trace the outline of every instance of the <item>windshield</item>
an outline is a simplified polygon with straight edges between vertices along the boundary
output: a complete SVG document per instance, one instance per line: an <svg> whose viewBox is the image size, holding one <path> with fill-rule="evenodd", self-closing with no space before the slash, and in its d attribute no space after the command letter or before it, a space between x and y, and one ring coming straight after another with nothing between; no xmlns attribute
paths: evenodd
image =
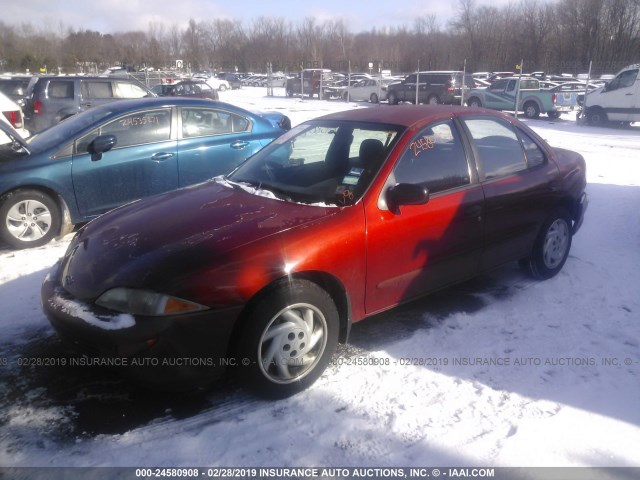
<svg viewBox="0 0 640 480"><path fill-rule="evenodd" d="M80 132L90 127L96 122L110 115L113 112L107 107L97 107L72 116L57 124L27 139L26 141L31 151L42 151L57 146L60 142L71 139Z"/></svg>
<svg viewBox="0 0 640 480"><path fill-rule="evenodd" d="M311 204L350 205L358 201L367 189L402 132L404 127L337 120L319 120L302 124L275 140L228 176L228 180L271 192L277 197L285 200Z"/></svg>

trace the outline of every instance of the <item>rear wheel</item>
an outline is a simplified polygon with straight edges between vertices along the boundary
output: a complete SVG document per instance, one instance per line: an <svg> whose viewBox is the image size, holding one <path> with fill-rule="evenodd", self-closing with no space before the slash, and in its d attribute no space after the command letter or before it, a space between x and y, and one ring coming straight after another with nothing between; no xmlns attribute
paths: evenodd
<svg viewBox="0 0 640 480"><path fill-rule="evenodd" d="M371 104L372 103L377 103L379 102L378 95L374 93L372 93L370 97Z"/></svg>
<svg viewBox="0 0 640 480"><path fill-rule="evenodd" d="M3 198L0 207L0 237L6 242L15 248L25 248L41 246L49 242L60 230L62 218L59 206L50 196L37 190L18 190L7 195Z"/></svg>
<svg viewBox="0 0 640 480"><path fill-rule="evenodd" d="M335 304L327 292L314 283L306 280L295 279L283 281L253 304L245 317L243 326L237 341L237 353L241 359L240 378L246 386L260 395L272 398L284 398L304 390L316 381L325 369L336 348L338 340L339 318Z"/></svg>
<svg viewBox="0 0 640 480"><path fill-rule="evenodd" d="M547 279L556 275L562 268L568 256L572 242L571 219L569 215L565 210L560 208L553 212L544 223L536 240L530 257L521 260L520 265L526 269L534 278L541 279Z"/></svg>
<svg viewBox="0 0 640 480"><path fill-rule="evenodd" d="M540 110L538 106L535 102L528 102L524 104L524 111L525 117L531 119L535 119L539 117L540 111Z"/></svg>

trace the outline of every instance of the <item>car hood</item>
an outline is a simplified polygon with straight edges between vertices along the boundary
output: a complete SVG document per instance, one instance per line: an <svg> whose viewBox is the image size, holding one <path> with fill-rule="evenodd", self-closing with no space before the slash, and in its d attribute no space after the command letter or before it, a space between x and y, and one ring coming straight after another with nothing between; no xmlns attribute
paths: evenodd
<svg viewBox="0 0 640 480"><path fill-rule="evenodd" d="M286 202L249 193L215 181L211 181L138 201L119 208L87 224L75 237L62 262L64 287L78 299L93 300L109 289L120 286L143 288L170 293L175 292L184 277L194 272L220 265L232 257L230 251L335 214L339 209Z"/></svg>

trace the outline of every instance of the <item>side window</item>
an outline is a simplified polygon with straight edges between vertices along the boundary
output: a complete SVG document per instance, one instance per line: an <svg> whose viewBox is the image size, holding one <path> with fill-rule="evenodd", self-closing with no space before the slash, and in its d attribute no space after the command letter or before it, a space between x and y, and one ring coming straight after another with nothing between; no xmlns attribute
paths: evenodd
<svg viewBox="0 0 640 480"><path fill-rule="evenodd" d="M546 162L546 157L543 151L528 135L523 132L519 130L518 132L525 154L528 168L531 168L542 164Z"/></svg>
<svg viewBox="0 0 640 480"><path fill-rule="evenodd" d="M113 98L113 92L111 86L111 82L107 81L81 81L81 91L84 98L94 98L98 99Z"/></svg>
<svg viewBox="0 0 640 480"><path fill-rule="evenodd" d="M622 88L628 88L633 86L638 76L639 71L637 68L633 70L628 70L620 74L607 85L606 91L611 91L616 90Z"/></svg>
<svg viewBox="0 0 640 480"><path fill-rule="evenodd" d="M506 80L500 79L492 84L488 89L491 91L504 91L505 87L507 86L508 80Z"/></svg>
<svg viewBox="0 0 640 480"><path fill-rule="evenodd" d="M113 84L113 96L116 98L141 98L145 97L149 94L145 89L140 86L133 83L121 81L114 81Z"/></svg>
<svg viewBox="0 0 640 480"><path fill-rule="evenodd" d="M468 164L462 143L452 121L433 124L423 129L412 139L407 149L402 155L393 172L397 183L421 184L426 186L432 194L449 189L470 184L471 180Z"/></svg>
<svg viewBox="0 0 640 480"><path fill-rule="evenodd" d="M182 108L182 134L183 138L190 138L204 136L237 133L245 132L250 130L251 125L248 119L239 115L229 112L221 110L200 108Z"/></svg>
<svg viewBox="0 0 640 480"><path fill-rule="evenodd" d="M506 122L497 119L487 118L465 119L464 121L471 134L479 155L480 168L483 172L486 179L489 179L514 173L523 170L527 167L522 147L512 126Z"/></svg>
<svg viewBox="0 0 640 480"><path fill-rule="evenodd" d="M74 94L74 81L50 81L48 87L48 97L51 98L63 99L66 98L73 98Z"/></svg>
<svg viewBox="0 0 640 480"><path fill-rule="evenodd" d="M507 92L511 92L515 91L516 84L516 80L510 80L507 86L506 90Z"/></svg>
<svg viewBox="0 0 640 480"><path fill-rule="evenodd" d="M94 130L76 141L75 153L80 154L87 153L89 144L98 136L103 135L115 135L117 139L115 149L136 145L152 143L170 140L171 110L169 109L158 110L138 112L121 117L102 126Z"/></svg>

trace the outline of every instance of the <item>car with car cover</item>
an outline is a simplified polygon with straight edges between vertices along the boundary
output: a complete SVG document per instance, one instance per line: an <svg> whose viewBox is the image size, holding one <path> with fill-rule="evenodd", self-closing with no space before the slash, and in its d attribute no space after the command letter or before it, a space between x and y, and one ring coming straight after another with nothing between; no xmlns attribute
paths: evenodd
<svg viewBox="0 0 640 480"><path fill-rule="evenodd" d="M587 204L585 161L578 153L552 147L520 121L495 111L442 106L401 106L387 109L359 109L327 115L294 127L227 175L199 185L136 202L109 213L81 228L42 286L42 306L55 329L73 348L99 355L154 359L165 368L130 368L126 373L148 385L165 388L182 388L211 382L231 366L239 379L262 396L287 397L311 385L323 372L339 342L347 342L352 323L514 260L536 279L547 279L559 273L568 258L572 239L582 223ZM163 361L188 358L194 362Z"/></svg>
<svg viewBox="0 0 640 480"><path fill-rule="evenodd" d="M231 170L290 128L290 119L279 112L251 112L229 104L210 100L178 97L160 97L113 102L92 108L74 116L26 140L9 131L15 142L0 145L0 239L16 248L39 246L70 230L74 224L86 222L111 209L137 199L201 182Z"/></svg>

